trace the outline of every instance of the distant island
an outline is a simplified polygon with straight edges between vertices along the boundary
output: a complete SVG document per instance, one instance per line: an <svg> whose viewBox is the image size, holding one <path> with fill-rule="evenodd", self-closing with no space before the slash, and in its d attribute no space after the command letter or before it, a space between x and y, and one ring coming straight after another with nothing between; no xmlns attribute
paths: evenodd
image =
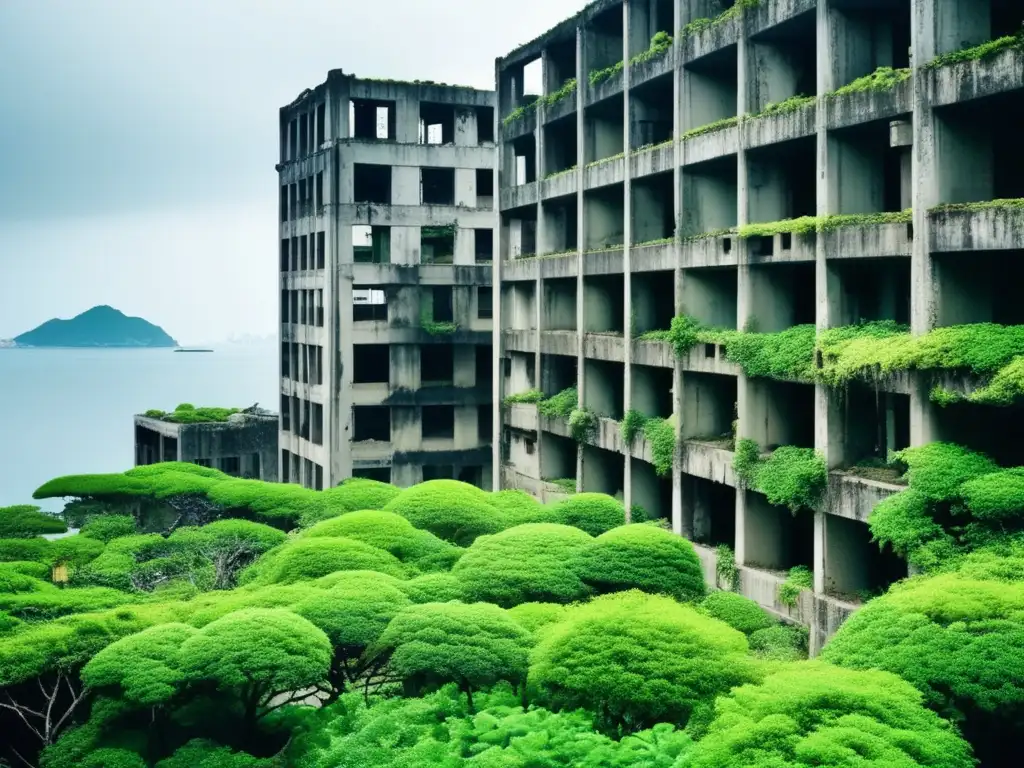
<svg viewBox="0 0 1024 768"><path fill-rule="evenodd" d="M141 318L128 316L109 306L104 305L92 308L71 319L52 319L32 330L15 337L13 341L16 347L56 348L108 347L131 348L176 348L178 343L161 328Z"/></svg>

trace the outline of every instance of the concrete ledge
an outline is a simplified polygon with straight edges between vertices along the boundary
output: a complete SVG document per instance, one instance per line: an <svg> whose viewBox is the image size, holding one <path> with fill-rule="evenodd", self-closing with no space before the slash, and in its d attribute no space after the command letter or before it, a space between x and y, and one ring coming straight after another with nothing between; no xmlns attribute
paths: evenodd
<svg viewBox="0 0 1024 768"><path fill-rule="evenodd" d="M1024 88L1024 50L1011 48L985 59L959 63L926 71L928 97L932 106L943 106Z"/></svg>
<svg viewBox="0 0 1024 768"><path fill-rule="evenodd" d="M287 377L281 377L280 382L280 393L286 395L292 395L319 404L325 404L325 390L324 385L299 382L293 380ZM380 385L386 388L387 385Z"/></svg>
<svg viewBox="0 0 1024 768"><path fill-rule="evenodd" d="M534 432L538 431L538 412L536 404L513 404L503 408L503 421L506 425L521 430Z"/></svg>
<svg viewBox="0 0 1024 768"><path fill-rule="evenodd" d="M593 333L585 333L583 340L583 351L584 357L588 358L621 363L625 362L624 339L621 335L609 335Z"/></svg>
<svg viewBox="0 0 1024 768"><path fill-rule="evenodd" d="M594 189L623 182L625 177L625 157L620 157L600 161L595 164L591 164L584 168L583 181L585 190Z"/></svg>
<svg viewBox="0 0 1024 768"><path fill-rule="evenodd" d="M292 342L315 345L326 346L327 337L326 328L303 325L292 323L285 323L281 325L281 341Z"/></svg>
<svg viewBox="0 0 1024 768"><path fill-rule="evenodd" d="M507 465L502 468L502 489L512 489L524 491L539 499L544 503L551 503L562 500L570 496L559 486L531 476L518 472L513 465Z"/></svg>
<svg viewBox="0 0 1024 768"><path fill-rule="evenodd" d="M281 287L294 290L311 289L320 289L326 287L326 279L325 270L308 270L304 271L281 273L280 277Z"/></svg>
<svg viewBox="0 0 1024 768"><path fill-rule="evenodd" d="M877 120L888 119L913 112L912 88L913 84L912 79L908 79L887 90L866 90L834 96L827 96L823 99L826 128L830 130L864 123Z"/></svg>
<svg viewBox="0 0 1024 768"><path fill-rule="evenodd" d="M906 487L872 480L832 470L829 474L825 502L825 510L828 514L866 523L871 512L877 504L889 496L905 489Z"/></svg>
<svg viewBox="0 0 1024 768"><path fill-rule="evenodd" d="M612 249L583 253L583 275L619 275L623 273L624 265L624 252L622 246Z"/></svg>
<svg viewBox="0 0 1024 768"><path fill-rule="evenodd" d="M387 406L457 405L466 406L478 405L491 402L492 394L490 386L476 386L462 387L450 385L432 385L424 382L419 388L389 387L386 396L380 403Z"/></svg>
<svg viewBox="0 0 1024 768"><path fill-rule="evenodd" d="M389 441L366 440L366 441L351 442L351 452L353 461L372 461L376 462L388 460L391 460L393 453L393 444Z"/></svg>
<svg viewBox="0 0 1024 768"><path fill-rule="evenodd" d="M624 70L620 71L602 81L595 86L590 85L588 72L587 79L584 85L586 89L585 104L589 106L622 93L624 85Z"/></svg>
<svg viewBox="0 0 1024 768"><path fill-rule="evenodd" d="M827 231L819 234L822 239L827 259L873 258L886 257L910 257L912 247L909 224L894 223L857 226L847 226Z"/></svg>
<svg viewBox="0 0 1024 768"><path fill-rule="evenodd" d="M543 179L540 183L541 185L541 198L545 200L555 198L576 194L579 186L579 176L578 169L568 170L550 178Z"/></svg>
<svg viewBox="0 0 1024 768"><path fill-rule="evenodd" d="M539 197L539 183L535 181L500 190L500 206L502 211L537 204Z"/></svg>
<svg viewBox="0 0 1024 768"><path fill-rule="evenodd" d="M663 341L632 341L631 346L632 362L637 364L670 369L674 368L674 356L671 343Z"/></svg>
<svg viewBox="0 0 1024 768"><path fill-rule="evenodd" d="M452 333L434 335L419 327L385 326L379 326L375 323L361 323L353 325L375 326L376 327L354 328L351 341L359 344L372 343L436 345L464 344L479 345L490 345L492 341L492 332L488 330L459 329Z"/></svg>
<svg viewBox="0 0 1024 768"><path fill-rule="evenodd" d="M501 270L501 279L502 283L520 281L533 281L537 279L540 273L539 258L517 258L503 262Z"/></svg>
<svg viewBox="0 0 1024 768"><path fill-rule="evenodd" d="M365 163L395 166L449 168L492 168L494 160L494 145L458 146L453 144L443 145L412 143L402 143L384 140L374 141L351 139L336 142L343 159L347 162Z"/></svg>
<svg viewBox="0 0 1024 768"><path fill-rule="evenodd" d="M539 264L540 274L540 278L549 279L576 277L578 273L579 257L576 253L571 253L563 255L551 257L541 257L536 260Z"/></svg>
<svg viewBox="0 0 1024 768"><path fill-rule="evenodd" d="M680 60L684 64L720 50L728 46L737 44L740 36L740 25L738 17L733 17L723 22L713 25L696 33L680 39Z"/></svg>
<svg viewBox="0 0 1024 768"><path fill-rule="evenodd" d="M629 84L631 89L658 77L671 73L674 67L677 46L673 44L669 49L659 56L637 63L630 63Z"/></svg>
<svg viewBox="0 0 1024 768"><path fill-rule="evenodd" d="M770 0L745 11L744 17L746 24L746 34L750 36L766 30L791 19L803 13L814 11L817 4L816 0Z"/></svg>
<svg viewBox="0 0 1024 768"><path fill-rule="evenodd" d="M815 102L810 102L791 112L751 117L741 121L739 128L743 135L743 143L748 149L767 146L794 139L816 135L816 119L817 111Z"/></svg>
<svg viewBox="0 0 1024 768"><path fill-rule="evenodd" d="M633 443L628 446L630 456L637 459L645 462L653 466L654 464L652 445L644 437L642 433L635 437Z"/></svg>
<svg viewBox="0 0 1024 768"><path fill-rule="evenodd" d="M784 247L787 240L785 234L779 234L769 237L747 237L749 264L754 265L799 262L814 262L816 258L816 231L805 234L792 234L788 239L788 248ZM762 243L757 242L771 240L772 245L770 254Z"/></svg>
<svg viewBox="0 0 1024 768"><path fill-rule="evenodd" d="M639 244L630 246L630 272L641 272L674 270L676 265L675 242L660 242L649 244Z"/></svg>
<svg viewBox="0 0 1024 768"><path fill-rule="evenodd" d="M351 399L351 404L360 406L367 405L379 405L387 398L391 391L389 384L385 383L355 383L350 385Z"/></svg>
<svg viewBox="0 0 1024 768"><path fill-rule="evenodd" d="M540 332L540 351L545 354L556 354L568 356L575 358L578 354L577 344L579 339L576 331L554 330L548 330ZM534 351L531 349L523 351Z"/></svg>
<svg viewBox="0 0 1024 768"><path fill-rule="evenodd" d="M622 440L620 422L600 415L597 420L597 428L592 438L588 439L588 444L621 455L625 455L625 447Z"/></svg>
<svg viewBox="0 0 1024 768"><path fill-rule="evenodd" d="M717 374L737 377L742 372L739 365L728 360L725 356L725 350L723 345L715 344L696 344L681 362L683 371Z"/></svg>
<svg viewBox="0 0 1024 768"><path fill-rule="evenodd" d="M544 106L542 110L541 120L543 124L548 124L568 116L576 112L577 106L579 85L577 83L577 89L553 104Z"/></svg>
<svg viewBox="0 0 1024 768"><path fill-rule="evenodd" d="M736 267L738 263L738 239L736 234L727 234L711 237L704 237L685 239L680 243L680 267L685 268L712 267Z"/></svg>
<svg viewBox="0 0 1024 768"><path fill-rule="evenodd" d="M629 171L631 178L638 179L649 175L666 172L671 172L674 164L674 143L669 142L657 145L652 147L631 152L628 158L629 162Z"/></svg>
<svg viewBox="0 0 1024 768"><path fill-rule="evenodd" d="M349 79L350 98L395 101L415 92L420 101L467 106L494 106L494 92L462 86L454 86L421 82L417 83L367 79L363 79L350 75L341 74L342 78ZM328 73L328 85L332 77L332 73Z"/></svg>
<svg viewBox="0 0 1024 768"><path fill-rule="evenodd" d="M504 121L505 115L501 115L500 132L500 137L502 141L510 141L532 133L536 129L537 121L536 109L530 109L522 116L505 125Z"/></svg>
<svg viewBox="0 0 1024 768"><path fill-rule="evenodd" d="M731 487L736 487L736 477L732 466L733 452L710 445L692 440L683 440L681 450L680 472Z"/></svg>
<svg viewBox="0 0 1024 768"><path fill-rule="evenodd" d="M456 221L461 228L494 228L494 208L474 208L444 205L397 205L365 203L338 204L338 225L375 225L388 224L397 226L420 227L436 226L439 221Z"/></svg>
<svg viewBox="0 0 1024 768"><path fill-rule="evenodd" d="M737 155L739 146L739 130L737 126L732 126L680 140L682 144L681 149L682 153L681 164L687 166L732 155Z"/></svg>
<svg viewBox="0 0 1024 768"><path fill-rule="evenodd" d="M491 285L493 264L384 264L349 263L337 265L339 274L344 277L350 277L356 285Z"/></svg>
<svg viewBox="0 0 1024 768"><path fill-rule="evenodd" d="M447 464L459 466L487 465L491 458L491 445L461 448L429 449L410 451L395 451L392 456L393 465L404 464L422 465L427 464ZM452 441L436 441L440 442L454 442Z"/></svg>
<svg viewBox="0 0 1024 768"><path fill-rule="evenodd" d="M1024 208L993 207L989 209L966 211L940 211L929 214L933 252L985 251L1019 249L1024 248Z"/></svg>
<svg viewBox="0 0 1024 768"><path fill-rule="evenodd" d="M571 435L567 420L562 418L545 416L538 413L538 418L539 426L541 430L567 438L571 438Z"/></svg>
<svg viewBox="0 0 1024 768"><path fill-rule="evenodd" d="M514 351L530 353L536 353L536 331L531 329L527 330L502 330L502 342L505 349L509 351Z"/></svg>

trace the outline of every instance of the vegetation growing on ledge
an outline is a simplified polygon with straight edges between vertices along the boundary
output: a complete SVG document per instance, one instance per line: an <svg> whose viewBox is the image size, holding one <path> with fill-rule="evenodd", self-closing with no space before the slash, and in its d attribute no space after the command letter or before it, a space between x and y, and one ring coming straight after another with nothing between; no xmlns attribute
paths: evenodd
<svg viewBox="0 0 1024 768"><path fill-rule="evenodd" d="M421 320L421 328L432 336L450 335L458 331L459 327L456 323L448 321L443 321Z"/></svg>
<svg viewBox="0 0 1024 768"><path fill-rule="evenodd" d="M727 545L719 545L715 548L716 564L716 579L719 585L724 584L726 590L736 591L740 585L740 573L733 549Z"/></svg>
<svg viewBox="0 0 1024 768"><path fill-rule="evenodd" d="M776 104L769 103L759 112L749 116L749 119L754 119L762 117L793 113L811 104L815 103L816 99L814 96L808 96L799 94Z"/></svg>
<svg viewBox="0 0 1024 768"><path fill-rule="evenodd" d="M614 64L599 70L593 70L588 75L588 79L591 87L595 87L602 82L611 78L616 75L620 74L624 68L624 61L619 61Z"/></svg>
<svg viewBox="0 0 1024 768"><path fill-rule="evenodd" d="M502 124L506 127L517 120L522 118L535 111L542 106L550 107L574 93L577 88L577 82L574 77L565 81L561 87L545 96L535 96L529 103L518 106L502 119Z"/></svg>
<svg viewBox="0 0 1024 768"><path fill-rule="evenodd" d="M570 166L571 167L549 173L544 176L544 180L548 180L569 174L577 170L577 165Z"/></svg>
<svg viewBox="0 0 1024 768"><path fill-rule="evenodd" d="M1014 199L998 199L966 203L953 203L941 204L930 209L928 213L967 212L975 212L998 209L1024 210L1024 198L1018 198Z"/></svg>
<svg viewBox="0 0 1024 768"><path fill-rule="evenodd" d="M778 587L778 599L781 604L791 607L795 606L799 598L800 593L805 590L813 590L813 572L805 566L799 565L790 569L786 581Z"/></svg>
<svg viewBox="0 0 1024 768"><path fill-rule="evenodd" d="M941 55L926 64L926 68L933 69L969 61L983 60L1007 50L1013 49L1024 50L1024 29L1014 35L1002 37L979 45Z"/></svg>
<svg viewBox="0 0 1024 768"><path fill-rule="evenodd" d="M630 59L630 65L636 65L660 57L669 51L672 47L673 39L671 35L666 31L659 31L651 38L649 49L637 54Z"/></svg>
<svg viewBox="0 0 1024 768"><path fill-rule="evenodd" d="M574 386L565 389L558 393L542 400L538 402L538 413L546 417L568 419L573 410L577 407L578 401L578 389Z"/></svg>
<svg viewBox="0 0 1024 768"><path fill-rule="evenodd" d="M803 509L814 510L823 496L827 486L827 468L823 457L813 449L784 446L777 448L766 457L761 456L758 444L751 439L743 438L736 441L733 466L736 473L746 486L764 494L770 503L788 507L794 514Z"/></svg>
<svg viewBox="0 0 1024 768"><path fill-rule="evenodd" d="M625 156L625 152L620 152L619 154L612 155L587 163L586 167L589 168L621 159Z"/></svg>
<svg viewBox="0 0 1024 768"><path fill-rule="evenodd" d="M897 68L882 66L871 73L855 80L848 84L841 87L830 93L826 94L826 98L834 98L857 92L874 91L887 91L910 79L913 71L909 68Z"/></svg>
<svg viewBox="0 0 1024 768"><path fill-rule="evenodd" d="M568 424L572 438L578 443L583 443L593 438L596 433L598 421L597 415L588 408L585 407L581 408L575 408L569 413Z"/></svg>
<svg viewBox="0 0 1024 768"><path fill-rule="evenodd" d="M738 228L738 235L743 238L758 237L772 237L778 234L806 235L815 232L827 232L846 227L901 223L910 223L912 219L912 210L908 209L903 211L893 212L880 212L868 214L834 214L820 217L808 216L772 222L749 224Z"/></svg>
<svg viewBox="0 0 1024 768"><path fill-rule="evenodd" d="M624 443L628 446L632 445L635 439L642 433L644 424L648 418L641 412L630 408L625 414L620 426L621 436Z"/></svg>
<svg viewBox="0 0 1024 768"><path fill-rule="evenodd" d="M671 146L674 142L674 139L670 138L660 142L643 145L632 150L630 154L634 155L662 148L667 146Z"/></svg>
<svg viewBox="0 0 1024 768"><path fill-rule="evenodd" d="M572 495L577 493L577 482L576 478L557 478L551 479L549 478L544 480L551 484L558 486L564 493Z"/></svg>
<svg viewBox="0 0 1024 768"><path fill-rule="evenodd" d="M734 4L714 18L702 17L691 21L681 31L682 37L688 37L702 32L713 27L739 17L743 10L755 8L760 4L760 0L735 0Z"/></svg>
<svg viewBox="0 0 1024 768"><path fill-rule="evenodd" d="M642 434L651 447L653 461L656 473L660 476L665 476L672 470L676 445L676 437L675 430L671 422L667 419L647 417L643 413L632 409L626 412L620 427L622 439L627 446L631 446L636 438Z"/></svg>
<svg viewBox="0 0 1024 768"><path fill-rule="evenodd" d="M533 404L538 403L545 398L542 391L538 389L530 389L523 392L510 395L503 400L506 405L523 404Z"/></svg>
<svg viewBox="0 0 1024 768"><path fill-rule="evenodd" d="M227 422L230 416L240 412L239 408L207 407L196 408L193 404L183 403L177 406L174 411L168 412L154 409L148 410L144 413L145 417L173 423L186 424L220 422Z"/></svg>
<svg viewBox="0 0 1024 768"><path fill-rule="evenodd" d="M691 129L685 132L680 136L680 140L684 141L691 138L733 127L739 123L739 117L728 117L708 124Z"/></svg>

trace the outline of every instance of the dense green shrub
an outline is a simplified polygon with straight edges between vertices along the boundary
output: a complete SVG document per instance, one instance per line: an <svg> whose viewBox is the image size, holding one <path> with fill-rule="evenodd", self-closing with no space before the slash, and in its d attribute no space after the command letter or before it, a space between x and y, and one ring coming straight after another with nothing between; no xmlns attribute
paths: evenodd
<svg viewBox="0 0 1024 768"><path fill-rule="evenodd" d="M776 622L754 601L733 592L717 591L709 594L701 604L701 610L710 616L749 636L753 633L773 626Z"/></svg>
<svg viewBox="0 0 1024 768"><path fill-rule="evenodd" d="M462 554L462 550L428 532L417 529L405 518L395 513L376 510L367 510L349 513L322 521L308 529L301 535L305 538L330 537L342 537L359 541L388 552L404 563L415 564L418 569L426 571L449 570Z"/></svg>
<svg viewBox="0 0 1024 768"><path fill-rule="evenodd" d="M107 515L93 518L80 529L80 535L106 543L116 538L134 535L137 531L135 519L129 515Z"/></svg>
<svg viewBox="0 0 1024 768"><path fill-rule="evenodd" d="M445 540L463 546L468 546L477 536L496 532L506 527L506 516L489 502L488 494L476 487L456 480L433 480L405 489L388 504L385 509L405 517L416 527L428 531Z"/></svg>
<svg viewBox="0 0 1024 768"><path fill-rule="evenodd" d="M600 714L602 728L615 733L633 732L662 721L684 726L696 708L709 708L715 696L736 685L755 680L757 675L747 656L747 642L741 633L670 599L632 591L603 596L570 611L565 619L544 632L531 657L529 683L541 699L557 709L583 707Z"/></svg>
<svg viewBox="0 0 1024 768"><path fill-rule="evenodd" d="M558 603L529 602L520 604L509 609L508 613L516 622L529 631L534 632L544 627L558 622L565 616L566 606Z"/></svg>
<svg viewBox="0 0 1024 768"><path fill-rule="evenodd" d="M43 512L39 507L31 505L17 505L0 508L0 538L32 538L45 534L63 533L67 531L67 526L63 520L53 515Z"/></svg>
<svg viewBox="0 0 1024 768"><path fill-rule="evenodd" d="M648 525L629 525L612 529L588 543L576 556L573 566L585 583L602 593L626 590L634 588L652 593L668 595L684 602L702 598L705 593L705 583L701 563L689 541L666 530Z"/></svg>
<svg viewBox="0 0 1024 768"><path fill-rule="evenodd" d="M762 684L741 686L716 703L716 715L704 737L698 741L683 763L689 768L732 768L739 765L755 768L872 765L896 768L973 768L971 747L959 737L954 728L921 705L920 695L910 685L885 672L844 670L819 663L810 662L768 676Z"/></svg>
<svg viewBox="0 0 1024 768"><path fill-rule="evenodd" d="M472 692L502 680L515 684L525 678L527 670L527 648L530 642L529 633L519 625L501 608L487 603L465 604L452 602L417 605L402 610L389 624L374 649L374 657L387 657L391 672L402 679L409 690L420 691L431 686L455 682L466 695L471 712L473 708Z"/></svg>
<svg viewBox="0 0 1024 768"><path fill-rule="evenodd" d="M555 522L552 508L544 505L536 498L520 490L504 490L490 493L488 497L491 504L506 515L508 524L512 526L530 523Z"/></svg>
<svg viewBox="0 0 1024 768"><path fill-rule="evenodd" d="M256 585L269 584L289 584L297 581L315 579L337 571L352 570L372 570L398 577L404 576L405 571L400 561L388 552L355 540L338 537L318 537L290 541L267 554L239 575L239 583Z"/></svg>
<svg viewBox="0 0 1024 768"><path fill-rule="evenodd" d="M771 626L751 632L748 637L751 650L758 657L772 661L794 661L807 658L808 648L808 631L804 627L776 624Z"/></svg>
<svg viewBox="0 0 1024 768"><path fill-rule="evenodd" d="M132 603L137 601L137 597L119 590L103 587L87 587L75 589L62 589L41 581L41 589L20 591L16 594L0 594L0 609L12 616L27 621L41 621L71 614L102 610Z"/></svg>
<svg viewBox="0 0 1024 768"><path fill-rule="evenodd" d="M576 494L553 505L553 514L557 523L577 527L593 536L598 536L613 528L621 526L625 521L625 511L621 502L606 494L586 492Z"/></svg>
<svg viewBox="0 0 1024 768"><path fill-rule="evenodd" d="M590 536L577 528L557 524L542 523L521 525L493 535L478 538L453 568L452 573L459 581L467 600L490 602L507 608L526 602L568 603L587 596L590 592L577 573L575 558L585 550L592 541Z"/></svg>
<svg viewBox="0 0 1024 768"><path fill-rule="evenodd" d="M279 762L273 759L257 758L243 752L237 752L208 740L195 739L182 746L170 757L158 762L154 768L278 768Z"/></svg>
<svg viewBox="0 0 1024 768"><path fill-rule="evenodd" d="M416 577L404 582L402 587L412 602L418 604L438 602L448 602L454 600L462 600L464 596L461 581L450 573L432 573Z"/></svg>
<svg viewBox="0 0 1024 768"><path fill-rule="evenodd" d="M926 703L942 715L963 720L964 731L979 751L987 740L985 735L1005 729L1018 729L1024 725L1024 584L973 580L953 573L933 577L912 579L892 587L887 594L873 600L849 618L823 650L822 659L838 665L858 669L876 668L895 673L922 691ZM999 747L989 742L986 754Z"/></svg>

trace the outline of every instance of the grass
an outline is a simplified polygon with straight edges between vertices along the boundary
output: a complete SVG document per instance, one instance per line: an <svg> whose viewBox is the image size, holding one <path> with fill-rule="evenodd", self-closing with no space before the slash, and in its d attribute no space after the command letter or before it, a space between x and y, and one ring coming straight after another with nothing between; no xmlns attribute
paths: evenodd
<svg viewBox="0 0 1024 768"><path fill-rule="evenodd" d="M1019 198L1015 199L998 199L986 201L963 203L952 203L942 204L929 209L929 213L966 212L977 212L996 209L1011 209L1024 210L1024 198Z"/></svg>
<svg viewBox="0 0 1024 768"><path fill-rule="evenodd" d="M193 404L183 403L177 406L174 411L170 412L155 409L147 410L143 415L150 418L172 423L186 424L205 423L226 423L230 416L241 411L237 408L211 407L202 407L196 408Z"/></svg>
<svg viewBox="0 0 1024 768"><path fill-rule="evenodd" d="M873 91L887 91L910 79L912 72L910 68L897 69L890 67L879 67L875 71L833 91L825 96L828 98L832 98L860 92Z"/></svg>
<svg viewBox="0 0 1024 768"><path fill-rule="evenodd" d="M737 0L734 4L714 18L703 17L693 20L680 30L683 37L689 37L739 17L744 8L755 8L760 4L760 0Z"/></svg>
<svg viewBox="0 0 1024 768"><path fill-rule="evenodd" d="M1003 37L974 46L941 55L925 65L929 69L935 69L965 62L982 60L993 56L1010 49L1024 49L1024 29L1014 35Z"/></svg>
<svg viewBox="0 0 1024 768"><path fill-rule="evenodd" d="M504 405L525 404L533 404L538 403L545 398L542 391L538 389L530 389L523 392L514 394L507 396L504 400Z"/></svg>
<svg viewBox="0 0 1024 768"><path fill-rule="evenodd" d="M744 225L738 229L738 235L743 238L758 237L771 237L778 234L787 233L798 235L805 235L815 232L826 232L833 231L846 227L912 222L912 210L908 209L903 211L865 214L835 214L821 217L813 216L806 216L793 219Z"/></svg>
<svg viewBox="0 0 1024 768"><path fill-rule="evenodd" d="M814 96L807 96L799 94L776 104L769 103L759 112L749 116L749 119L793 113L811 104L815 103L816 100Z"/></svg>
<svg viewBox="0 0 1024 768"><path fill-rule="evenodd" d="M699 136L715 132L736 126L739 122L739 117L729 117L718 121L691 129L685 132L680 136L680 140L683 141Z"/></svg>

